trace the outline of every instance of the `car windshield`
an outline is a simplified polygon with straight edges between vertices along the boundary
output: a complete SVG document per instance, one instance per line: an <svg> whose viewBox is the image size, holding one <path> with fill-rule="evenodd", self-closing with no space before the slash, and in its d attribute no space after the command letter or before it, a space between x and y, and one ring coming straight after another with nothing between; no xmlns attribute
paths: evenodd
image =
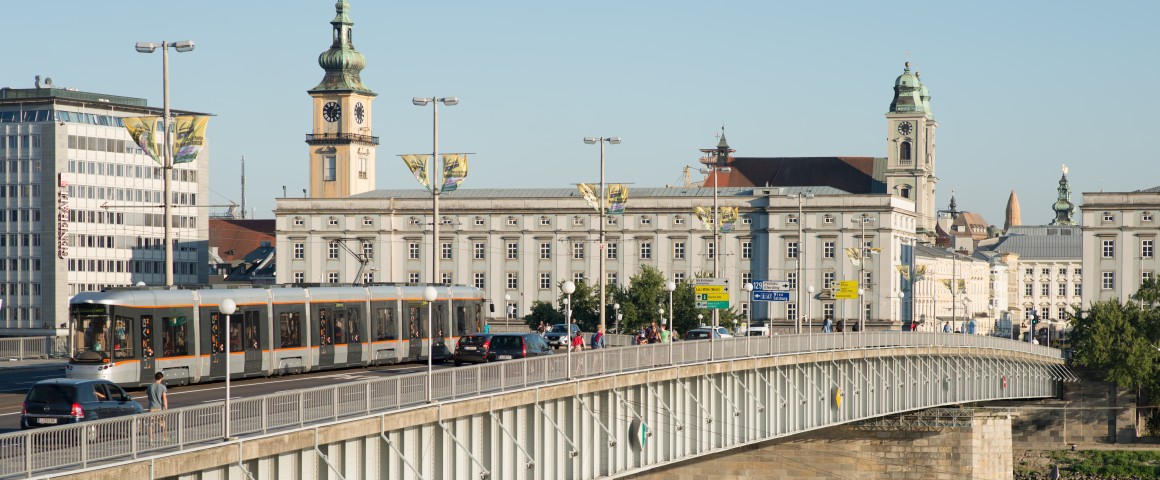
<svg viewBox="0 0 1160 480"><path fill-rule="evenodd" d="M760 330L752 330L752 329L747 331L747 335L750 336L763 336L764 332Z"/></svg>
<svg viewBox="0 0 1160 480"><path fill-rule="evenodd" d="M568 329L566 325L562 324L557 324L559 325L554 325L551 331L551 333L567 333Z"/></svg>
<svg viewBox="0 0 1160 480"><path fill-rule="evenodd" d="M688 332L687 336L691 339L698 339L709 338L710 332L703 330L695 330Z"/></svg>
<svg viewBox="0 0 1160 480"><path fill-rule="evenodd" d="M28 395L27 401L49 403L71 403L74 389L70 386L46 384L44 385L37 385L32 388Z"/></svg>

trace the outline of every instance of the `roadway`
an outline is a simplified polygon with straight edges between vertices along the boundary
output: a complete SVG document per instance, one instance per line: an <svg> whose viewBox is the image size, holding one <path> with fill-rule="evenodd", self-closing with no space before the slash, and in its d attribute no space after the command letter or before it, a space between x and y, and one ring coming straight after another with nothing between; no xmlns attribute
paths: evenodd
<svg viewBox="0 0 1160 480"><path fill-rule="evenodd" d="M231 381L231 397L236 398L252 397L293 390L306 389L410 373L426 372L426 363L405 363L394 365L327 371L269 378L255 378ZM64 377L65 360L45 361L38 365L5 366L0 371L0 434L19 431L19 418L23 401L29 388L40 380ZM175 408L224 401L225 382L214 382L180 387L169 387L169 408ZM148 406L143 388L128 391L143 407ZM450 368L451 363L445 365L435 364L434 369Z"/></svg>

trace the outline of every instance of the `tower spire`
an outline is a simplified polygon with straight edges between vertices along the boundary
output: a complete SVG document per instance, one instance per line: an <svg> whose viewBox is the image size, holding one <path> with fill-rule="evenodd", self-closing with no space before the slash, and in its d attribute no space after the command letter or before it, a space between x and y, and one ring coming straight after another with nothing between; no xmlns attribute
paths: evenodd
<svg viewBox="0 0 1160 480"><path fill-rule="evenodd" d="M1053 205L1053 209L1055 213L1055 218L1049 223L1052 225L1076 225L1074 218L1075 205L1070 200L1070 185L1067 177L1068 169L1066 165L1061 165L1062 175L1057 189L1058 195L1057 201Z"/></svg>
<svg viewBox="0 0 1160 480"><path fill-rule="evenodd" d="M353 24L348 14L350 7L348 0L339 0L335 5L336 11L336 16L331 22L333 30L331 48L319 55L318 63L325 71L323 81L309 92L355 92L370 95L376 95L361 83L360 72L365 66L365 57L353 47Z"/></svg>

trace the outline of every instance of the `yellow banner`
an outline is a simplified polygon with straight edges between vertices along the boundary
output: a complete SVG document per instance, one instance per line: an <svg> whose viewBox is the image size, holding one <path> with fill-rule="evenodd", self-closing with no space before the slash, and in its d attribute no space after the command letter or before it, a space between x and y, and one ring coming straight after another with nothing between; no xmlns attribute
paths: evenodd
<svg viewBox="0 0 1160 480"><path fill-rule="evenodd" d="M581 183L577 185L578 191L581 195L591 207L599 212L598 195L593 186L594 185Z"/></svg>
<svg viewBox="0 0 1160 480"><path fill-rule="evenodd" d="M175 130L173 156L173 164L189 163L194 161L205 146L206 128L209 120L209 116L177 116L174 120L176 126Z"/></svg>
<svg viewBox="0 0 1160 480"><path fill-rule="evenodd" d="M443 167L443 177L444 181L441 192L451 192L456 190L466 177L468 169L467 154L446 154L442 155Z"/></svg>
<svg viewBox="0 0 1160 480"><path fill-rule="evenodd" d="M721 224L720 229L723 232L730 232L735 228L738 218L738 207L720 207L719 212Z"/></svg>
<svg viewBox="0 0 1160 480"><path fill-rule="evenodd" d="M428 176L427 163L430 156L421 154L406 154L400 156L422 186L430 191L430 184Z"/></svg>
<svg viewBox="0 0 1160 480"><path fill-rule="evenodd" d="M163 159L159 158L161 155L161 148L158 146L163 143L162 139L157 137L162 132L158 125L162 117L152 116L144 117L126 117L122 119L124 125L131 137L137 145L157 163L163 164Z"/></svg>
<svg viewBox="0 0 1160 480"><path fill-rule="evenodd" d="M708 229L712 229L712 223L713 221L711 208L699 207L694 207L694 214L702 223L704 227Z"/></svg>
<svg viewBox="0 0 1160 480"><path fill-rule="evenodd" d="M624 184L610 184L608 192L607 210L606 214L613 215L619 215L623 214L628 197L628 187Z"/></svg>
<svg viewBox="0 0 1160 480"><path fill-rule="evenodd" d="M844 249L846 253L852 264L856 267L861 267L861 259L858 250L855 246L854 248L846 248Z"/></svg>

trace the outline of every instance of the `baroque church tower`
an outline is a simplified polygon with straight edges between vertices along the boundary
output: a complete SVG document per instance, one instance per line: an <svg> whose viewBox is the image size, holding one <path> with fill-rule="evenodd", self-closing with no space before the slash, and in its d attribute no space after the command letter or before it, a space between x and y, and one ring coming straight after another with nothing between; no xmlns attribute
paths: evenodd
<svg viewBox="0 0 1160 480"><path fill-rule="evenodd" d="M917 222L916 230L919 241L925 243L935 243L936 236L935 188L938 180L935 174L935 148L937 124L933 118L930 106L930 96L926 88L921 82L917 72L911 73L909 62L905 62L903 73L896 79L893 100L886 115L888 132L888 155L885 173L888 191L895 195L915 201Z"/></svg>
<svg viewBox="0 0 1160 480"><path fill-rule="evenodd" d="M1066 166L1062 166L1062 175L1057 189L1058 195L1057 200L1052 206L1055 216L1049 225L1076 225L1074 218L1075 205L1070 200L1070 196L1071 190L1069 181L1067 177L1068 170Z"/></svg>
<svg viewBox="0 0 1160 480"><path fill-rule="evenodd" d="M335 5L337 13L331 23L333 27L331 48L320 54L318 61L325 73L320 84L308 91L313 100L312 133L307 135L310 166L310 197L315 198L343 198L375 189L375 155L378 138L371 135L373 114L372 101L377 94L363 85L359 75L365 64L365 57L353 47L351 20L348 15L350 8L348 0L339 0Z"/></svg>

